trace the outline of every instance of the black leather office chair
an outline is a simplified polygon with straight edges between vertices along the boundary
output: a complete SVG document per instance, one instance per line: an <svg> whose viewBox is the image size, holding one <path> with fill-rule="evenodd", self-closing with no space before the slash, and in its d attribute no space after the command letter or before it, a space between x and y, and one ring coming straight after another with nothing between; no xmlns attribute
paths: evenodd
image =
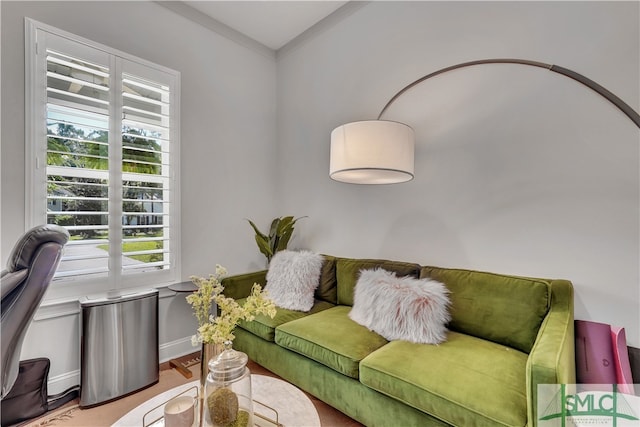
<svg viewBox="0 0 640 427"><path fill-rule="evenodd" d="M1 379L2 383L1 398L5 397L11 389L18 375L21 348L26 332L59 264L63 248L69 238L69 234L64 228L54 225L42 225L33 228L24 234L15 245L8 260L7 268L0 273L1 303L0 337L1 345Z"/></svg>

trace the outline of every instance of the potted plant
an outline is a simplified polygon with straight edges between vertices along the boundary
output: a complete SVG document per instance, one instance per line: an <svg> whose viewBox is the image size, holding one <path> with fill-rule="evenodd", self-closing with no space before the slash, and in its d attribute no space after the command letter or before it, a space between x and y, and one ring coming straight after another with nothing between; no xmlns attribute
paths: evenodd
<svg viewBox="0 0 640 427"><path fill-rule="evenodd" d="M268 264L277 251L286 250L293 233L295 224L298 220L306 217L295 218L292 216L285 216L283 217L279 217L272 220L268 234L261 232L251 220L247 220L255 232L255 239L261 253L267 258Z"/></svg>

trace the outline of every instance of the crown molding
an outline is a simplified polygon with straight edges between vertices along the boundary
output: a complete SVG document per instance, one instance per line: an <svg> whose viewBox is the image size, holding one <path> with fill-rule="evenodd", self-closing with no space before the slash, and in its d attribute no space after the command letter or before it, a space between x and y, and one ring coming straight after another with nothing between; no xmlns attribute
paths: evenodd
<svg viewBox="0 0 640 427"><path fill-rule="evenodd" d="M275 59L276 55L276 51L251 38L227 25L205 14L181 1L170 1L154 0L155 3L166 8L179 15L240 45L263 55L269 58Z"/></svg>
<svg viewBox="0 0 640 427"><path fill-rule="evenodd" d="M348 1L347 3L330 14L300 34L276 51L276 59L279 59L309 40L324 32L349 16L371 3L373 1Z"/></svg>

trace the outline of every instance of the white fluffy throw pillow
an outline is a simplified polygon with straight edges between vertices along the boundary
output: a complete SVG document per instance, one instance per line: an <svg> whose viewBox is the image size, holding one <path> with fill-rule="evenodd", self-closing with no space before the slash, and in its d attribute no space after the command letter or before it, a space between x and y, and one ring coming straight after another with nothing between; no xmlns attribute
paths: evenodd
<svg viewBox="0 0 640 427"><path fill-rule="evenodd" d="M380 269L361 271L354 292L354 304L349 314L350 318L356 322L379 334L389 341L394 340L403 340L417 343L438 344L446 340L446 325L450 319L448 308L450 303L448 296L448 290L442 283L429 279L419 279L411 277L397 277L395 273Z"/></svg>
<svg viewBox="0 0 640 427"><path fill-rule="evenodd" d="M283 250L276 253L271 260L266 278L267 282L265 288L269 296L278 307L292 310L308 312L314 306L314 293L319 284L321 270L324 260L324 256L308 251L298 251Z"/></svg>

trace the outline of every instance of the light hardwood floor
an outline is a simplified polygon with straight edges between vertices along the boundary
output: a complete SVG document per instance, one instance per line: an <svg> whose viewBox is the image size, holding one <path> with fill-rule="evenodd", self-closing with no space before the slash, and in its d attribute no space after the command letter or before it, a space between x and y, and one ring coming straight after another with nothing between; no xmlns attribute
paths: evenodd
<svg viewBox="0 0 640 427"><path fill-rule="evenodd" d="M34 420L19 424L20 427L46 427L53 426L76 427L95 427L110 426L128 412L152 397L164 391L199 378L199 365L195 365L189 368L193 375L189 380L170 367L168 363L163 363L160 368L160 379L158 383L146 389L115 401L87 409L78 408L78 400L70 402L63 407ZM362 425L307 393L317 410L323 427L361 427ZM271 376L278 378L278 376L255 363L250 361L248 366L252 373ZM191 354L180 359L189 360L194 358L198 354ZM302 426L286 426L290 427L304 427Z"/></svg>

